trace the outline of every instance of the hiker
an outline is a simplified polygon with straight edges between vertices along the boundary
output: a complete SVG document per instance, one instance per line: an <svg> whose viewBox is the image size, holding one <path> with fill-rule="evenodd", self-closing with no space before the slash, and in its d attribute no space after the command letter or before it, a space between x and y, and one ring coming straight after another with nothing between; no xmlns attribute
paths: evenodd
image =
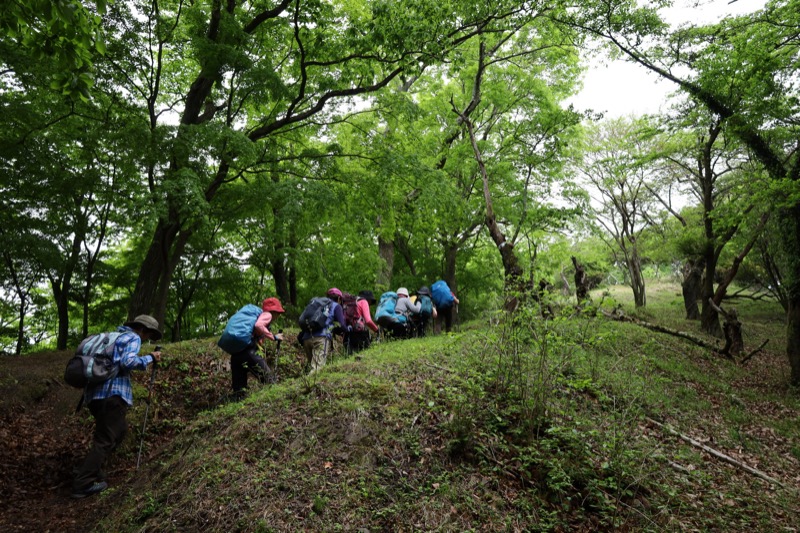
<svg viewBox="0 0 800 533"><path fill-rule="evenodd" d="M333 322L338 323L337 331L342 334L348 331L341 302L343 297L342 292L337 288L332 288L327 291L325 298L313 298L301 315L299 321L302 330L298 340L302 345L306 355L306 362L310 375L324 367L333 345L333 333L334 329Z"/></svg>
<svg viewBox="0 0 800 533"><path fill-rule="evenodd" d="M407 318L404 322L395 324L391 329L392 335L397 338L409 338L414 332L413 322L421 310L419 303L414 303L409 297L408 288L401 287L396 290L397 296L397 302L395 306L395 312Z"/></svg>
<svg viewBox="0 0 800 533"><path fill-rule="evenodd" d="M358 317L358 326L350 325L352 330L345 334L345 344L349 354L358 352L370 346L371 342L370 330L375 333L379 332L379 327L372 319L370 310L370 306L375 304L376 300L371 290L361 290L356 297L356 302Z"/></svg>
<svg viewBox="0 0 800 533"><path fill-rule="evenodd" d="M285 312L279 300L273 297L269 297L262 301L262 310L253 326L251 340L247 347L231 355L231 364L232 386L234 397L240 398L244 396L248 380L248 373L252 373L263 385L273 378L273 374L263 357L259 353L263 348L265 340L282 341L283 337L281 333L273 334L268 327L273 322L274 314Z"/></svg>
<svg viewBox="0 0 800 533"><path fill-rule="evenodd" d="M138 355L142 341L156 341L162 338L158 322L150 315L139 315L133 321L127 322L118 328L120 334L115 340L113 352L113 362L119 366L119 372L113 379L86 389L84 399L95 421L93 441L89 452L77 472L72 485L72 498L82 498L100 493L108 487L102 468L107 457L123 440L127 431L126 413L133 404L133 396L130 372L134 370L145 370L149 364L161 361L161 351L155 351L142 356Z"/></svg>
<svg viewBox="0 0 800 533"><path fill-rule="evenodd" d="M451 332L454 317L456 313L456 306L460 303L454 292L450 289L446 282L442 280L438 280L431 287L432 300L437 310L437 317L434 328L437 334L441 332L442 322L444 322L446 333Z"/></svg>
<svg viewBox="0 0 800 533"><path fill-rule="evenodd" d="M414 315L412 322L412 326L414 333L417 337L424 337L431 318L435 319L437 316L437 310L432 301L430 289L426 286L422 286L417 292L413 300L415 304L420 305L420 310L418 314Z"/></svg>

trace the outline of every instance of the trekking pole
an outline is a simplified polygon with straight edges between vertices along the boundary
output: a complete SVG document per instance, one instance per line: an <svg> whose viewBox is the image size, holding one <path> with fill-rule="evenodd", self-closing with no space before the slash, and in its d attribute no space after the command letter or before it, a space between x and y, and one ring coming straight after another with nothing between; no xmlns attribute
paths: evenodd
<svg viewBox="0 0 800 533"><path fill-rule="evenodd" d="M157 364L155 360L153 360L148 389L148 396L146 400L147 405L142 429L139 450L138 452L136 468L139 468L140 464L144 440L151 399L156 373ZM156 352L161 352L162 346L158 345L154 348Z"/></svg>
<svg viewBox="0 0 800 533"><path fill-rule="evenodd" d="M277 340L276 342L275 357L273 374L274 376L274 382L277 382L278 377L278 373L277 371L278 367L278 363L280 351L282 340ZM283 331L281 328L277 333L282 335Z"/></svg>

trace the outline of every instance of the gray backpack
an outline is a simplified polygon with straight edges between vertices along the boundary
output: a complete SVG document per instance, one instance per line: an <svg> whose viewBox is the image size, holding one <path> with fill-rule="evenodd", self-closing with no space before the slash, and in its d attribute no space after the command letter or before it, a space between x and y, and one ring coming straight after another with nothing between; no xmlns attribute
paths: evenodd
<svg viewBox="0 0 800 533"><path fill-rule="evenodd" d="M120 336L121 332L110 332L90 336L83 340L78 347L74 356L68 361L64 376L64 381L73 387L83 389L104 383L116 377L119 371L119 366L114 363L114 349L116 340Z"/></svg>

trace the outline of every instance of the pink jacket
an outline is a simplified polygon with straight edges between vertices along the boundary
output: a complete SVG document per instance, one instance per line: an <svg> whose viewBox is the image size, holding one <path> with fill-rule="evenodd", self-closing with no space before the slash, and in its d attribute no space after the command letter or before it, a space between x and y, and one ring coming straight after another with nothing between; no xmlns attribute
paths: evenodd
<svg viewBox="0 0 800 533"><path fill-rule="evenodd" d="M374 322L371 317L370 309L369 304L366 299L358 298L357 301L357 306L360 316L365 319L365 324L374 332L378 332L379 328Z"/></svg>
<svg viewBox="0 0 800 533"><path fill-rule="evenodd" d="M259 342L264 339L275 340L274 335L269 331L268 327L272 320L272 313L264 311L259 316L254 326L253 334L257 341Z"/></svg>

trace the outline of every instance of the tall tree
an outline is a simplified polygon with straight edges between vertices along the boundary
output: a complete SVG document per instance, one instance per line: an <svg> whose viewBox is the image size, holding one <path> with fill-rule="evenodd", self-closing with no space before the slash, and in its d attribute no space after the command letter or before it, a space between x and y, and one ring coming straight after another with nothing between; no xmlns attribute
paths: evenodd
<svg viewBox="0 0 800 533"><path fill-rule="evenodd" d="M800 386L800 192L800 158L797 151L797 125L800 121L800 89L795 81L800 62L800 48L797 43L800 32L800 0L776 0L767 3L765 8L749 15L727 18L717 24L706 26L688 26L667 34L665 25L650 10L637 19L630 18L627 4L597 4L574 22L606 39L633 61L675 83L692 98L725 121L728 131L750 149L772 180L772 196L779 201L774 211L786 257L790 258L785 282L787 287L787 355L790 363L792 384ZM644 33L664 39L649 39L657 45L648 49L639 37ZM624 24L634 19L638 24Z"/></svg>
<svg viewBox="0 0 800 533"><path fill-rule="evenodd" d="M160 12L160 17L176 19L184 9L186 24L180 24L174 34L187 33L190 37L188 49L183 51L184 60L193 59L165 83L177 94L179 126L168 143L168 165L148 184L163 206L136 284L129 311L130 316L146 311L163 318L167 293L174 269L193 233L197 221L224 185L238 178L253 162L273 160L274 153L253 149L253 145L270 146L264 141L278 139L292 130L329 120L328 109L333 103L380 90L404 71L417 69L421 59L436 60L491 21L527 16L523 5L516 2L495 2L487 5L461 1L434 3L420 0L339 5L287 0L248 2L229 1L190 5L176 4ZM193 70L197 73L185 84L180 76Z"/></svg>
<svg viewBox="0 0 800 533"><path fill-rule="evenodd" d="M671 184L676 184L698 203L701 219L700 237L684 250L688 253L688 280L699 278L698 292L687 291L687 298L701 301L702 311L698 316L703 330L715 336L722 336L722 331L716 307L720 305L735 274L730 268L720 281L720 259L727 246L739 233L750 229L747 224L758 226L758 221L751 222L759 213L752 213L758 201L756 192L759 188L760 167L752 162L737 140L725 134L722 120L701 111L682 109L680 124L689 124L689 129L680 131L664 144L668 147L661 155L666 164L663 170ZM656 191L651 192L669 209L668 200ZM674 215L686 225L684 216L672 210ZM687 228L687 233L693 232L694 228ZM684 302L689 310L690 302ZM685 238L686 244L693 241Z"/></svg>
<svg viewBox="0 0 800 533"><path fill-rule="evenodd" d="M656 201L648 189L648 179L653 169L647 161L652 146L653 130L646 119L621 118L607 121L597 127L591 129L583 153L583 161L578 167L590 186L594 198L593 205L596 219L613 241L609 245L614 255L621 254L621 260L627 271L627 280L633 291L635 307L644 307L646 303L645 279L643 275L639 240L642 234L653 222L649 215Z"/></svg>

